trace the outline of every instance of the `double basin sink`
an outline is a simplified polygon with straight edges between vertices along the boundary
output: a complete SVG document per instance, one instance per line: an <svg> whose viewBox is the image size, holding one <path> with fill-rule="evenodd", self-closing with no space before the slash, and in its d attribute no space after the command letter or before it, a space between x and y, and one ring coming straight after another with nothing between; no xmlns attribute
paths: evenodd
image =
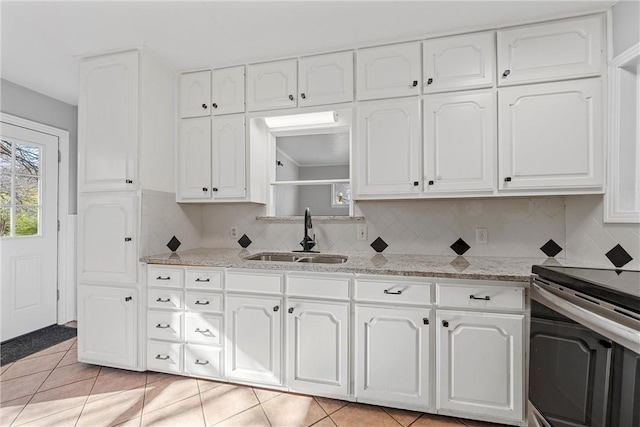
<svg viewBox="0 0 640 427"><path fill-rule="evenodd" d="M310 253L293 254L287 253L259 253L245 258L245 260L260 261L282 262L301 263L330 264L338 264L345 263L348 258L347 256Z"/></svg>

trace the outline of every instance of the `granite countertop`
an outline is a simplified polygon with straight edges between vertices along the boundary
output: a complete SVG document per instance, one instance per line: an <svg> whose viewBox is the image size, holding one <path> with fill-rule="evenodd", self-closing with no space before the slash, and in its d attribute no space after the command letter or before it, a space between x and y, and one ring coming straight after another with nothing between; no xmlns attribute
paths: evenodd
<svg viewBox="0 0 640 427"><path fill-rule="evenodd" d="M586 266L584 263L574 262L570 260L550 258L478 257L389 254L347 254L348 260L341 264L310 264L293 262L251 261L243 258L259 253L283 253L281 252L255 251L232 249L215 249L199 248L180 252L159 254L140 258L141 262L153 264L181 265L238 268L248 268L285 271L302 271L394 275L404 276L511 281L528 282L531 275L531 266L540 264Z"/></svg>

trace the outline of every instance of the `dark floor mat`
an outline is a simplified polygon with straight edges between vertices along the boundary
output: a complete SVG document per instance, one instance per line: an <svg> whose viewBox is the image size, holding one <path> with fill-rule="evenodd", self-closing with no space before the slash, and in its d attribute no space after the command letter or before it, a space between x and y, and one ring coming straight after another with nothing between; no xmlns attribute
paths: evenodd
<svg viewBox="0 0 640 427"><path fill-rule="evenodd" d="M69 339L77 336L77 328L70 327L59 325L53 325L10 340L0 344L0 366L10 363L52 346Z"/></svg>

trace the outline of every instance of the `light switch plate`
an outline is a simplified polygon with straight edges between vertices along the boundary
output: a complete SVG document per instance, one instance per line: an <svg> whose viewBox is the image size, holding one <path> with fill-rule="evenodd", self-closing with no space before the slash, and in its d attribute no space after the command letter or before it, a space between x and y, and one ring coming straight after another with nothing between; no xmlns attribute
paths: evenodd
<svg viewBox="0 0 640 427"><path fill-rule="evenodd" d="M488 232L487 228L476 228L476 244L484 245L488 244Z"/></svg>
<svg viewBox="0 0 640 427"><path fill-rule="evenodd" d="M357 226L357 240L362 241L366 241L367 239L367 226L362 224Z"/></svg>

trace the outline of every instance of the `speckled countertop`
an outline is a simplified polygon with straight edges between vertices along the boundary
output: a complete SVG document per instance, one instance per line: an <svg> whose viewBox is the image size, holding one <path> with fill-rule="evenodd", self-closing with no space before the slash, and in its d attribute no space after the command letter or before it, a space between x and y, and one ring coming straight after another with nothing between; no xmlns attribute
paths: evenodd
<svg viewBox="0 0 640 427"><path fill-rule="evenodd" d="M341 264L307 264L292 262L254 261L243 259L257 253L273 253L275 252L241 250L235 249L210 249L202 248L179 252L154 255L141 258L141 262L156 264L265 269L269 270L292 271L336 272L349 273L433 277L527 282L531 274L531 266L537 264L587 266L586 264L563 259L543 258L475 257L388 254L348 254L348 260Z"/></svg>

